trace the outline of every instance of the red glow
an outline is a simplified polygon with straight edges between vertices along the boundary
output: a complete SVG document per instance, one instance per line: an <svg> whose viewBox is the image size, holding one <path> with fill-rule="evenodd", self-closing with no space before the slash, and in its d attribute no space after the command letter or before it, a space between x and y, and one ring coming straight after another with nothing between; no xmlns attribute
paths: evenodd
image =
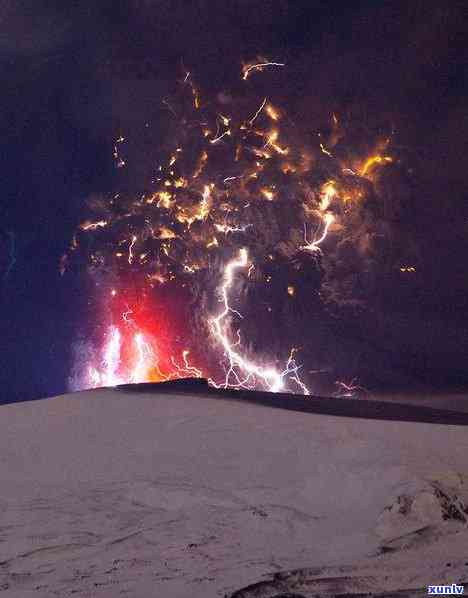
<svg viewBox="0 0 468 598"><path fill-rule="evenodd" d="M104 357L102 363L89 365L87 374L93 386L110 386L123 383L158 382L185 376L202 376L202 371L193 367L189 347L181 341L188 336L182 332L185 313L185 298L179 294L175 297L169 295L167 291L144 288L140 290L137 285L131 284L124 287L110 289L106 298L105 309L110 316L110 322L103 341L102 353Z"/></svg>

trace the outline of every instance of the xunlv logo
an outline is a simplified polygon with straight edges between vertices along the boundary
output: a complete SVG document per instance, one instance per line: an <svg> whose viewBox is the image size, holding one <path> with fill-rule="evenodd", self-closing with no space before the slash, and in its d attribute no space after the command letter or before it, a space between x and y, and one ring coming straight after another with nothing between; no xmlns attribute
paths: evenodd
<svg viewBox="0 0 468 598"><path fill-rule="evenodd" d="M441 594L456 594L460 595L464 593L464 586L459 586L455 584L451 584L450 586L445 585L435 586L428 586L428 594L440 595Z"/></svg>

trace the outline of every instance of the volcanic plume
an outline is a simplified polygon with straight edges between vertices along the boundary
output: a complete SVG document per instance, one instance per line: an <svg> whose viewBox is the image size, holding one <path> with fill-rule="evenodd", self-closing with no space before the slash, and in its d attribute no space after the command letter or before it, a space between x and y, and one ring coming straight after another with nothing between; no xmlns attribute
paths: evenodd
<svg viewBox="0 0 468 598"><path fill-rule="evenodd" d="M364 140L360 127L331 111L326 122L305 127L288 116L287 107L276 102L274 92L263 96L253 85L254 80L286 65L261 58L241 67L238 94L223 92L210 99L203 96L190 72L183 73L174 97L158 99L165 108L166 138L152 140L156 149L148 154L148 174L138 191L123 189L107 196L93 196L88 202L89 216L79 227L61 263L62 271L86 264L102 298L103 311L98 316L107 326L77 385L82 387L109 385L127 381L164 380L187 375L206 376L215 385L309 393L314 381L301 365L313 338L313 321L323 311L365 310L367 299L379 290L379 275L412 274L416 271L417 249L409 238L406 244L394 243L396 223L400 226L410 202L409 175L397 152L392 131ZM114 157L117 170L124 169L133 161L131 131L115 138Z"/></svg>

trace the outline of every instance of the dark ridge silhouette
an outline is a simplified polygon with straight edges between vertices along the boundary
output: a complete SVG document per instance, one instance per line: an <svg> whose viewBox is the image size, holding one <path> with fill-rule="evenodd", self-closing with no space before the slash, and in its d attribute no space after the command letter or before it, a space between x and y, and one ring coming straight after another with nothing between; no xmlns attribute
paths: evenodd
<svg viewBox="0 0 468 598"><path fill-rule="evenodd" d="M119 390L141 393L151 393L155 390L169 392L172 390L190 392L209 391L210 387L207 380L203 378L182 378L163 382L153 383L155 382L132 384L122 384L115 387Z"/></svg>
<svg viewBox="0 0 468 598"><path fill-rule="evenodd" d="M393 590L376 590L369 591L368 588L372 583L378 586L380 580L360 575L359 570L338 576L324 576L325 571L316 568L310 569L306 568L297 570L276 573L271 579L254 583L230 594L225 598L371 598L415 598L427 595L427 588L413 589L402 588ZM463 585L463 581L458 584Z"/></svg>
<svg viewBox="0 0 468 598"><path fill-rule="evenodd" d="M198 378L186 378L167 382L157 383L128 384L116 386L117 390L124 392L142 394L158 394L162 393L185 394L196 394L220 399L240 401L258 404L274 408L309 413L346 417L390 421L396 421L468 426L468 413L402 403L397 403L367 399L363 400L351 398L346 399L325 397L296 395L291 393L274 393L259 391L224 389L219 389L209 386L206 379Z"/></svg>

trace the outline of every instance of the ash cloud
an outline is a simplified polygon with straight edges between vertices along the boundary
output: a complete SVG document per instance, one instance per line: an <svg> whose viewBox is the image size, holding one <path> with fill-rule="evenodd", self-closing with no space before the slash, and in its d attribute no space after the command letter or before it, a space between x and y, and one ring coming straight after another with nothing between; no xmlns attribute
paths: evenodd
<svg viewBox="0 0 468 598"><path fill-rule="evenodd" d="M137 192L130 183L121 194L91 197L87 203L94 216L83 224L66 259L72 264L85 260L96 279L115 279L129 271L140 281L138 285L154 287L191 288L192 336L210 343L207 318L218 310L219 290L225 265L244 246L255 269L239 273L233 294L233 307L243 312L242 335L248 341L247 352L283 358L288 346L310 346L310 320L320 318L325 309L340 318L384 306L389 289L394 289L403 267L418 268L420 249L413 238L415 199L408 167L393 147L391 138L373 137L370 132L331 113L325 122L307 122L307 114L299 126L273 98L265 103L260 92L229 91L230 103L206 97L187 74L175 97L163 98L167 111L166 138L159 139L153 151L147 152L152 134L140 126L141 137L116 140L115 161L122 178L135 179L131 164L138 164L138 172L147 169ZM311 243L323 234L327 215L334 218L324 242L311 250ZM327 189L334 193L327 199Z"/></svg>

